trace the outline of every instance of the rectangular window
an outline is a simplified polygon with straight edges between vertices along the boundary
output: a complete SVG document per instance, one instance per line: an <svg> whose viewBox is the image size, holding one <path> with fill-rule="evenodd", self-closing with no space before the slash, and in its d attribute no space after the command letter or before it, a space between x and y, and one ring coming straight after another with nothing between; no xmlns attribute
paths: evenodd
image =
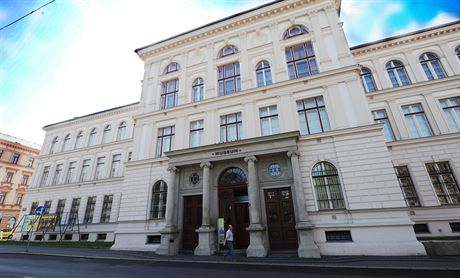
<svg viewBox="0 0 460 278"><path fill-rule="evenodd" d="M110 175L111 179L113 177L119 177L121 174L121 154L115 154L117 155L113 155L112 159L112 163Z"/></svg>
<svg viewBox="0 0 460 278"><path fill-rule="evenodd" d="M428 172L436 193L439 200L442 205L449 204L456 204L460 203L460 192L457 181L454 176L451 168L448 162L438 162L436 163L427 163L426 166Z"/></svg>
<svg viewBox="0 0 460 278"><path fill-rule="evenodd" d="M413 228L415 233L417 234L424 233L430 233L429 229L427 224L414 224Z"/></svg>
<svg viewBox="0 0 460 278"><path fill-rule="evenodd" d="M58 164L56 167L55 172L52 183L52 185L56 185L59 184L60 179L62 171L63 165L64 164Z"/></svg>
<svg viewBox="0 0 460 278"><path fill-rule="evenodd" d="M222 143L240 140L243 138L242 129L242 120L241 113L232 113L234 114L225 115L220 117L220 133L221 141Z"/></svg>
<svg viewBox="0 0 460 278"><path fill-rule="evenodd" d="M42 214L49 214L52 202L50 199L49 201L45 201L44 206L44 213Z"/></svg>
<svg viewBox="0 0 460 278"><path fill-rule="evenodd" d="M21 205L23 197L24 194L18 193L16 197L15 205Z"/></svg>
<svg viewBox="0 0 460 278"><path fill-rule="evenodd" d="M11 161L12 164L18 164L19 158L20 158L20 154L16 153L15 152L12 156Z"/></svg>
<svg viewBox="0 0 460 278"><path fill-rule="evenodd" d="M100 221L101 223L105 223L110 221L110 217L113 200L113 195L105 195L104 197L101 215Z"/></svg>
<svg viewBox="0 0 460 278"><path fill-rule="evenodd" d="M57 240L57 234L50 234L48 238L49 241L53 241Z"/></svg>
<svg viewBox="0 0 460 278"><path fill-rule="evenodd" d="M92 223L94 212L96 201L96 196L91 196L93 197L88 197L86 209L84 218L83 223Z"/></svg>
<svg viewBox="0 0 460 278"><path fill-rule="evenodd" d="M69 162L69 167L67 172L66 181L64 182L69 183L73 182L73 178L75 174L76 164L75 160L74 162Z"/></svg>
<svg viewBox="0 0 460 278"><path fill-rule="evenodd" d="M420 103L414 104L402 106L402 110L406 119L407 124L409 128L412 139L413 138L432 136L432 131L429 124L424 112L422 105Z"/></svg>
<svg viewBox="0 0 460 278"><path fill-rule="evenodd" d="M286 48L285 52L288 69L290 79L300 78L316 74L320 73L319 72L317 65L316 59L312 44L310 42Z"/></svg>
<svg viewBox="0 0 460 278"><path fill-rule="evenodd" d="M302 135L318 133L330 131L330 127L323 97L320 96L297 101L297 110L299 118L300 124L300 131Z"/></svg>
<svg viewBox="0 0 460 278"><path fill-rule="evenodd" d="M373 111L372 114L375 122L378 123L383 123L383 132L386 142L390 142L395 141L394 133L393 133L389 119L385 110L383 109L381 110Z"/></svg>
<svg viewBox="0 0 460 278"><path fill-rule="evenodd" d="M161 109L166 109L174 107L177 105L177 96L179 89L179 80L177 79L173 79L175 80L170 80L166 82L163 82L162 86L161 101Z"/></svg>
<svg viewBox="0 0 460 278"><path fill-rule="evenodd" d="M202 146L204 143L204 121L202 120L197 120L199 121L194 121L190 123L190 147L195 147Z"/></svg>
<svg viewBox="0 0 460 278"><path fill-rule="evenodd" d="M30 215L34 215L35 213L36 208L39 206L39 202L34 202L31 204L31 208L29 212Z"/></svg>
<svg viewBox="0 0 460 278"><path fill-rule="evenodd" d="M460 232L460 222L452 222L454 223L449 223L451 228L452 232Z"/></svg>
<svg viewBox="0 0 460 278"><path fill-rule="evenodd" d="M98 180L104 178L105 170L105 157L100 157L96 159L98 160L97 161L95 175L95 180Z"/></svg>
<svg viewBox="0 0 460 278"><path fill-rule="evenodd" d="M6 196L7 193L5 192L0 192L0 204L3 204L5 200Z"/></svg>
<svg viewBox="0 0 460 278"><path fill-rule="evenodd" d="M78 213L80 202L80 198L74 198L72 201L71 208L69 213L68 224L76 224L76 223L78 220Z"/></svg>
<svg viewBox="0 0 460 278"><path fill-rule="evenodd" d="M44 169L40 183L40 186L42 186L46 185L48 176L49 174L50 166L46 166Z"/></svg>
<svg viewBox="0 0 460 278"><path fill-rule="evenodd" d="M241 91L240 69L239 62L229 64L218 67L218 78L219 94L220 96L233 94L233 93Z"/></svg>
<svg viewBox="0 0 460 278"><path fill-rule="evenodd" d="M88 160L83 160L80 176L80 177L79 181L81 182L88 181L89 179L90 160L91 159L86 159Z"/></svg>
<svg viewBox="0 0 460 278"><path fill-rule="evenodd" d="M272 106L261 108L259 110L260 120L261 132L262 136L271 135L279 133L279 123L278 116L277 107L278 106L274 105Z"/></svg>
<svg viewBox="0 0 460 278"><path fill-rule="evenodd" d="M100 233L102 234L97 234L97 239L95 240L100 241L105 241L107 237L107 234L105 233Z"/></svg>
<svg viewBox="0 0 460 278"><path fill-rule="evenodd" d="M23 179L22 180L21 185L28 185L29 175L23 175Z"/></svg>
<svg viewBox="0 0 460 278"><path fill-rule="evenodd" d="M57 215L58 219L58 223L62 223L61 221L62 215L64 211L66 200L67 199L61 199L57 201L59 202L58 203L55 214Z"/></svg>
<svg viewBox="0 0 460 278"><path fill-rule="evenodd" d="M352 239L350 231L325 231L326 239L327 242L341 242L345 241L347 242L352 241Z"/></svg>
<svg viewBox="0 0 460 278"><path fill-rule="evenodd" d="M26 163L27 168L28 167L32 167L33 166L34 158L30 157L29 157Z"/></svg>
<svg viewBox="0 0 460 278"><path fill-rule="evenodd" d="M7 172L6 178L5 181L7 183L12 183L12 181L14 174L13 172Z"/></svg>
<svg viewBox="0 0 460 278"><path fill-rule="evenodd" d="M147 240L146 244L160 244L161 242L161 235L149 235L147 236Z"/></svg>
<svg viewBox="0 0 460 278"><path fill-rule="evenodd" d="M407 206L411 207L415 207L420 206L420 203L412 180L407 166L397 166L393 168L395 168L396 174L400 184Z"/></svg>
<svg viewBox="0 0 460 278"><path fill-rule="evenodd" d="M89 237L89 234L87 233L84 233L80 234L80 240L83 241L88 241Z"/></svg>
<svg viewBox="0 0 460 278"><path fill-rule="evenodd" d="M449 98L440 100L441 105L446 116L448 120L450 126L454 132L460 132L460 97L451 97L453 98Z"/></svg>
<svg viewBox="0 0 460 278"><path fill-rule="evenodd" d="M166 127L158 129L157 143L156 150L156 157L161 157L166 152L167 152L171 151L174 143L175 127L173 126L168 126L170 127Z"/></svg>

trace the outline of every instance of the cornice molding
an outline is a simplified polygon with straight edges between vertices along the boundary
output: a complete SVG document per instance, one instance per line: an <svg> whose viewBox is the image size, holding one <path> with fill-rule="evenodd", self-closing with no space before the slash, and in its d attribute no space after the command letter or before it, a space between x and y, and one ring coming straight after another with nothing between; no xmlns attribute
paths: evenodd
<svg viewBox="0 0 460 278"><path fill-rule="evenodd" d="M320 0L301 0L297 1L291 2L288 1L274 4L280 4L285 3L285 5L276 7L251 15L245 14L246 17L238 19L230 18L221 22L217 22L214 24L180 35L176 38L167 39L156 44L153 44L136 50L139 57L143 60L160 53L178 47L192 43L199 40L239 28L263 19L269 18L281 13L287 12L296 8L303 7L316 3L321 2ZM308 11L307 15L323 10L327 10L334 6L333 2L323 1L324 5L314 10ZM261 9L269 8L270 7L265 7ZM255 12L255 10L250 12Z"/></svg>
<svg viewBox="0 0 460 278"><path fill-rule="evenodd" d="M124 106L117 109L113 109L109 111L103 112L105 111L99 112L101 113L96 112L97 114L78 117L74 119L65 120L65 121L58 123L53 124L43 127L43 131L49 132L55 129L72 126L77 124L84 123L89 121L101 119L103 118L121 114L136 110L140 107L139 102L128 106Z"/></svg>
<svg viewBox="0 0 460 278"><path fill-rule="evenodd" d="M455 25L449 26L442 28L432 30L418 34L414 35L410 35L384 42L377 42L374 44L351 50L353 56L362 56L376 51L393 48L423 40L437 37L449 34L456 33L460 32L460 23Z"/></svg>

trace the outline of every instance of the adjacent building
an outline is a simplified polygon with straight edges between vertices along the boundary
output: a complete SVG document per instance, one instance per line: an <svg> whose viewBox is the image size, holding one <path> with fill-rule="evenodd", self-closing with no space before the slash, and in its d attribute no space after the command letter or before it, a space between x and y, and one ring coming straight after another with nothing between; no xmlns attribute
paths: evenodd
<svg viewBox="0 0 460 278"><path fill-rule="evenodd" d="M6 134L0 133L0 230L5 229L12 229L19 220L24 198L28 188L31 184L37 157L40 150L40 145L29 142Z"/></svg>
<svg viewBox="0 0 460 278"><path fill-rule="evenodd" d="M236 248L246 250L247 256L264 256L275 250L296 250L300 257L318 257L322 255L426 255L425 249L416 236L455 236L460 226L460 58L460 21L350 48L339 20L340 1L324 0L276 1L135 50L145 68L140 102L45 126L46 136L38 161L38 171L26 201L27 215L35 206L49 204L49 213L78 215L81 239L114 241L113 249L154 251L160 254L174 255L183 250L191 250L197 255L211 255L218 249L218 219L233 225ZM78 240L78 234L70 231L65 239ZM57 238L50 233L47 241Z"/></svg>

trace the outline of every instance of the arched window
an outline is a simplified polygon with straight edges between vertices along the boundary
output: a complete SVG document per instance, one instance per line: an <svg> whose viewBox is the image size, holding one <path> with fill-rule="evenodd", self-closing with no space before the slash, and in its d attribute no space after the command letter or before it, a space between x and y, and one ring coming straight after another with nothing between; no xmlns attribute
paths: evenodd
<svg viewBox="0 0 460 278"><path fill-rule="evenodd" d="M74 148L77 149L81 148L82 147L83 139L83 131L79 131L77 135Z"/></svg>
<svg viewBox="0 0 460 278"><path fill-rule="evenodd" d="M386 69L391 81L394 88L407 85L410 85L411 83L404 66L401 62L396 60L392 60L386 64Z"/></svg>
<svg viewBox="0 0 460 278"><path fill-rule="evenodd" d="M243 170L237 167L232 167L227 169L220 175L218 184L221 185L235 185L246 184L247 180L246 175Z"/></svg>
<svg viewBox="0 0 460 278"><path fill-rule="evenodd" d="M437 55L436 55L432 53L423 53L419 58L419 62L420 62L425 73L429 81L430 80L444 78L447 76L446 75Z"/></svg>
<svg viewBox="0 0 460 278"><path fill-rule="evenodd" d="M239 51L237 47L233 45L227 45L221 49L218 54L218 58L220 58L231 55L238 53Z"/></svg>
<svg viewBox="0 0 460 278"><path fill-rule="evenodd" d="M108 125L104 128L102 142L103 144L108 143L109 143L111 138L110 139L111 135L111 125Z"/></svg>
<svg viewBox="0 0 460 278"><path fill-rule="evenodd" d="M303 25L294 25L289 28L283 33L283 38L284 40L297 36L308 33L308 29Z"/></svg>
<svg viewBox="0 0 460 278"><path fill-rule="evenodd" d="M202 78L196 78L193 83L192 88L192 102L196 102L200 101L204 99L204 82Z"/></svg>
<svg viewBox="0 0 460 278"><path fill-rule="evenodd" d="M372 92L376 91L376 87L374 79L372 73L370 69L366 67L362 67L361 69L360 76L361 81L364 89L366 93Z"/></svg>
<svg viewBox="0 0 460 278"><path fill-rule="evenodd" d="M322 162L315 164L312 171L312 176L316 194L319 210L327 209L341 209L345 208L345 204L343 195L337 170L334 165L328 162Z"/></svg>
<svg viewBox="0 0 460 278"><path fill-rule="evenodd" d="M88 146L92 146L96 144L97 140L97 129L95 128L93 128L90 133L89 136Z"/></svg>
<svg viewBox="0 0 460 278"><path fill-rule="evenodd" d="M180 65L178 63L174 62L170 63L166 68L165 67L164 74L166 74L180 70Z"/></svg>
<svg viewBox="0 0 460 278"><path fill-rule="evenodd" d="M159 180L153 185L152 192L151 204L150 213L150 219L160 219L165 218L166 209L167 191L167 184L163 180Z"/></svg>
<svg viewBox="0 0 460 278"><path fill-rule="evenodd" d="M67 134L64 139L62 150L62 151L66 151L69 150L70 146L71 135L69 134Z"/></svg>
<svg viewBox="0 0 460 278"><path fill-rule="evenodd" d="M126 128L127 126L125 121L124 121L122 122L121 122L118 128L117 139L117 141L125 139Z"/></svg>
<svg viewBox="0 0 460 278"><path fill-rule="evenodd" d="M56 152L56 150L58 142L58 136L57 136L53 138L50 148L50 152L48 153L52 154Z"/></svg>
<svg viewBox="0 0 460 278"><path fill-rule="evenodd" d="M257 85L259 87L270 85L272 84L271 71L269 62L265 60L262 60L264 61L260 61L256 66L256 69Z"/></svg>
<svg viewBox="0 0 460 278"><path fill-rule="evenodd" d="M455 48L455 52L459 60L460 60L460 45Z"/></svg>

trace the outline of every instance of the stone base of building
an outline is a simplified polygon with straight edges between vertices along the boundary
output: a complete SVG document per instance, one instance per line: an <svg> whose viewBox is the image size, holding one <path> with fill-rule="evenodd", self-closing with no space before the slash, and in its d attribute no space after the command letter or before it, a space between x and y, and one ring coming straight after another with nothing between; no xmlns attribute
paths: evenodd
<svg viewBox="0 0 460 278"><path fill-rule="evenodd" d="M298 233L299 243L298 252L298 256L301 258L319 258L321 257L319 248L318 247L315 243L311 224L307 222L308 223L304 223L300 222L296 227L296 229Z"/></svg>
<svg viewBox="0 0 460 278"><path fill-rule="evenodd" d="M214 227L210 226L201 226L200 228L195 231L198 233L199 239L199 244L194 251L194 254L200 256L209 256L215 254L216 250L216 244L215 246L216 238L216 230Z"/></svg>
<svg viewBox="0 0 460 278"><path fill-rule="evenodd" d="M246 229L249 233L250 239L250 244L247 249L246 253L248 257L263 257L267 256L268 252L268 245L267 243L265 233L266 235L266 229L260 225L252 225Z"/></svg>
<svg viewBox="0 0 460 278"><path fill-rule="evenodd" d="M179 252L178 231L176 228L172 227L165 227L164 229L160 231L161 235L161 241L160 245L156 251L156 254L161 255L166 255L173 256L178 254Z"/></svg>

